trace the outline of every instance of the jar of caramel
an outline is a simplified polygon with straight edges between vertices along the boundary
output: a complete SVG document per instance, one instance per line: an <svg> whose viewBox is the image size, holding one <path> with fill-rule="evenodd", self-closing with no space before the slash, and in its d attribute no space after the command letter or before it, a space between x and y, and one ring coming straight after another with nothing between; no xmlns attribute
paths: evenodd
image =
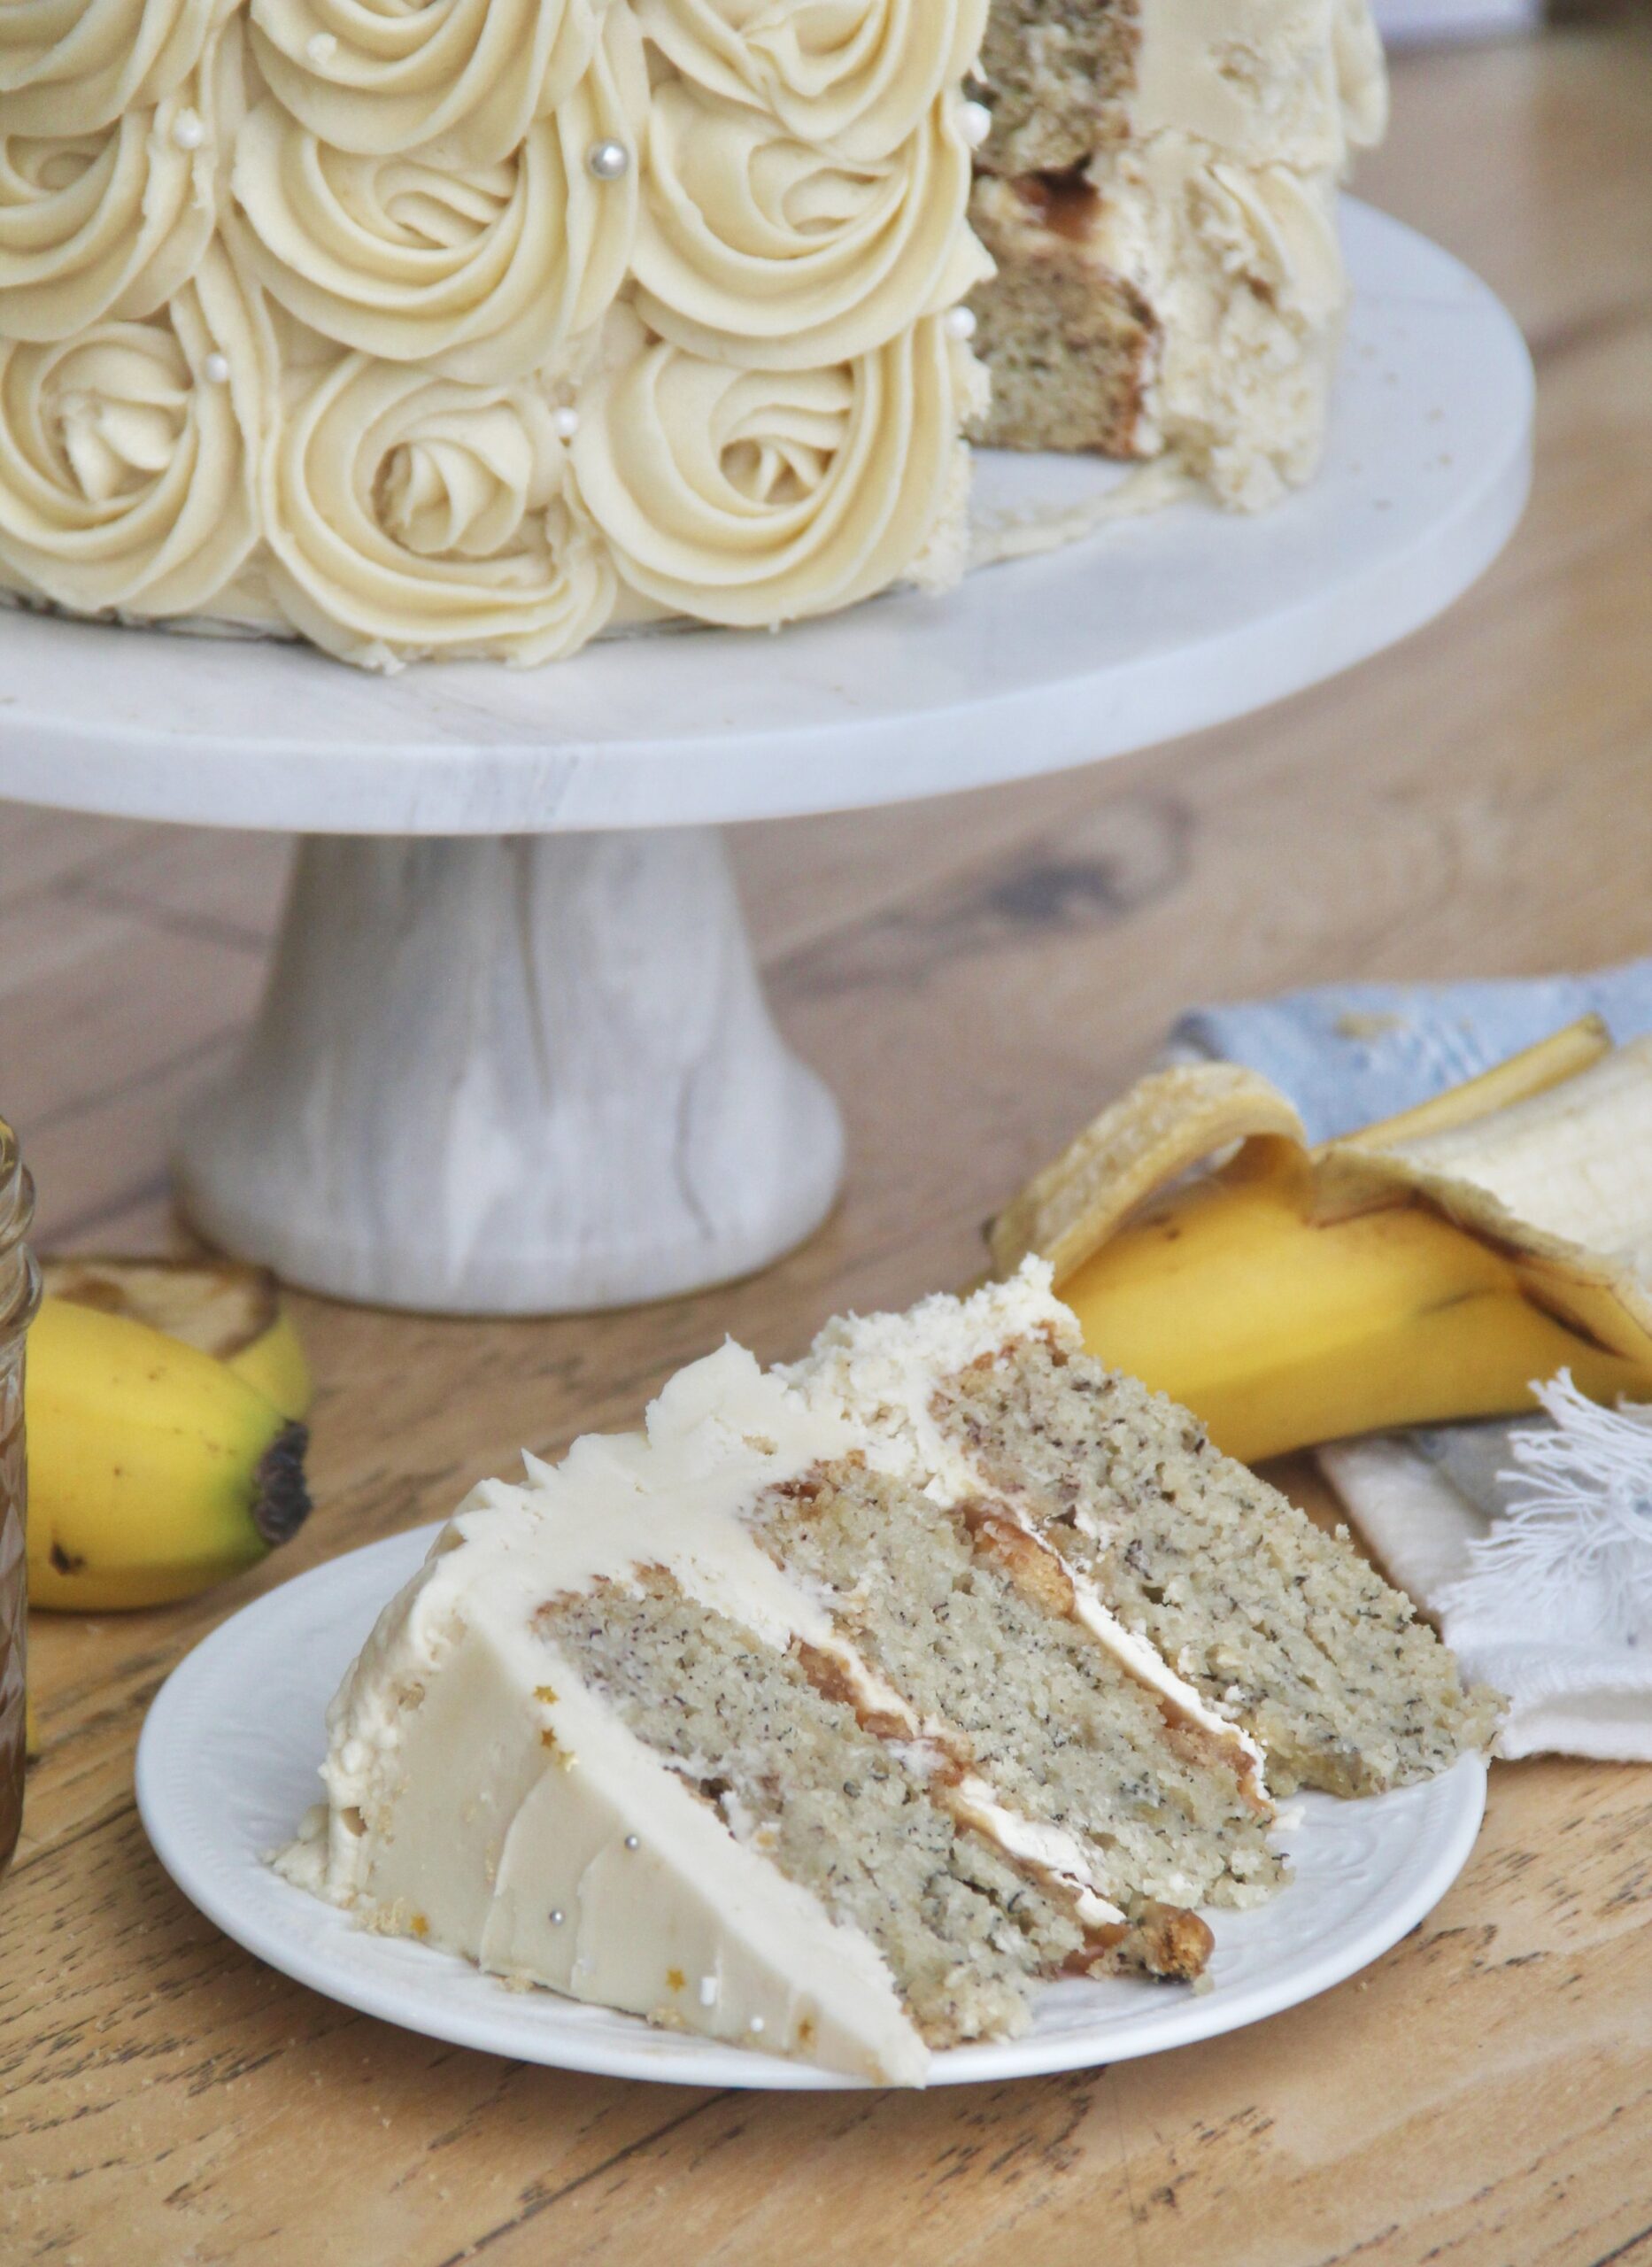
<svg viewBox="0 0 1652 2267"><path fill-rule="evenodd" d="M0 1872L9 1863L20 1829L26 1753L25 1667L27 1615L27 1563L24 1525L26 1479L24 1398L25 1338L41 1295L39 1273L25 1240L33 1217L34 1190L10 1127L0 1121Z"/></svg>

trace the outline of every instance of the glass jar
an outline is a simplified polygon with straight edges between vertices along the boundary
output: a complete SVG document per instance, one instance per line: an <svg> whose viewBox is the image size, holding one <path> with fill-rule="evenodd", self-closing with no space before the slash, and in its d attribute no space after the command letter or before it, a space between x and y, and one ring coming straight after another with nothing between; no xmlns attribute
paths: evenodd
<svg viewBox="0 0 1652 2267"><path fill-rule="evenodd" d="M24 1364L26 1334L40 1301L40 1275L25 1240L33 1217L35 1193L11 1128L0 1120L0 1872L10 1861L21 1824L26 1748L25 1667L27 1621L26 1490Z"/></svg>

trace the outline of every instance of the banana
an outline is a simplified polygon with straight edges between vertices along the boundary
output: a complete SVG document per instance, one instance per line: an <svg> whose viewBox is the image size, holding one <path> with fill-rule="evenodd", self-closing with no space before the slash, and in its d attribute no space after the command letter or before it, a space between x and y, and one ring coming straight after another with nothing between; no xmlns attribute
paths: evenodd
<svg viewBox="0 0 1652 2267"><path fill-rule="evenodd" d="M30 1331L25 1382L25 1412L29 1451L28 1576L31 1603L50 1608L104 1610L153 1605L180 1598L250 1565L295 1532L310 1508L302 1470L307 1432L226 1362L129 1316L48 1295Z"/></svg>
<svg viewBox="0 0 1652 2267"><path fill-rule="evenodd" d="M1146 1079L1026 1188L991 1231L996 1272L1007 1274L1028 1250L1047 1257L1091 1350L1194 1410L1220 1447L1248 1462L1355 1433L1518 1411L1534 1405L1532 1385L1568 1366L1581 1389L1601 1399L1652 1397L1652 1041L1617 1049L1592 1018L1401 1118L1310 1152L1288 1103L1254 1074L1224 1064L1173 1071ZM1238 1143L1237 1152L1193 1180L1187 1169Z"/></svg>
<svg viewBox="0 0 1652 2267"><path fill-rule="evenodd" d="M313 1399L313 1381L298 1334L281 1305L278 1281L268 1269L241 1262L73 1256L42 1261L44 1293L141 1321L223 1361L287 1416L297 1420L307 1417Z"/></svg>

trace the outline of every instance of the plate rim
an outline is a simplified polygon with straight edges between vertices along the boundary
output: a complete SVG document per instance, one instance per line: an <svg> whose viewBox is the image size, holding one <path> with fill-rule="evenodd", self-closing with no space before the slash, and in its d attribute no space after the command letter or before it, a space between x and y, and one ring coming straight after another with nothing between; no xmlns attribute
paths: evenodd
<svg viewBox="0 0 1652 2267"><path fill-rule="evenodd" d="M290 1613L305 1593L336 1585L340 1569L368 1559L405 1559L401 1582L446 1522L439 1520L342 1552L258 1595L197 1641L169 1673L147 1710L135 1755L135 1783L138 1814L156 1858L183 1897L234 1943L292 1981L364 2015L444 2043L577 2073L730 2091L881 2091L879 2083L699 2037L666 2032L611 2009L611 2019L636 2027L637 2044L616 2044L599 2034L546 2033L552 2052L534 2056L490 2035L485 2016L434 2000L398 2004L396 1983L324 1956L242 1907L220 1885L172 1815L158 1783L169 1742L188 1730L193 1701L225 1654L245 1652L248 1623L277 1610ZM1372 1964L1431 1912L1459 1877L1478 1838L1486 1809L1486 1759L1471 1752L1430 1784L1455 1781L1460 1791L1424 1865L1379 1917L1367 1916L1351 1938L1324 1943L1287 1970L1236 1983L1225 1991L1184 1994L1163 2012L1175 2019L1175 2036L1107 2039L1101 2024L937 2051L932 2057L928 2086L998 2083L1142 2058L1239 2031L1316 1998ZM482 1973L459 1954L414 1946L423 1956Z"/></svg>

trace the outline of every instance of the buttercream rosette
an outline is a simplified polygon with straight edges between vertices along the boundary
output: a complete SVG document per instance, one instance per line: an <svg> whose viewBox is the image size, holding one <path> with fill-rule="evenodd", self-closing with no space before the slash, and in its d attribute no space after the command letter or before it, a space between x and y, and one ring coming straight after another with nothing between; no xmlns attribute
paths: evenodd
<svg viewBox="0 0 1652 2267"><path fill-rule="evenodd" d="M583 421L573 451L578 491L632 589L669 609L730 626L769 626L842 607L886 585L913 565L936 530L957 454L953 345L940 318L928 318L885 345L845 362L800 371L747 370L651 338L637 322L586 391Z"/></svg>
<svg viewBox="0 0 1652 2267"><path fill-rule="evenodd" d="M127 111L155 105L198 66L211 35L235 0L7 0L0 8L0 119L8 135L76 135L111 123Z"/></svg>
<svg viewBox="0 0 1652 2267"><path fill-rule="evenodd" d="M520 143L532 121L553 110L577 84L595 52L602 23L599 0L251 0L252 42L258 65L276 97L309 131L333 148L380 157L433 146L444 164L490 165L506 157Z"/></svg>
<svg viewBox="0 0 1652 2267"><path fill-rule="evenodd" d="M677 81L657 88L650 112L643 205L634 259L638 311L660 335L708 357L772 368L801 368L852 358L885 342L922 315L952 306L992 271L984 252L957 219L969 196L972 159L948 104L938 100L913 134L885 158L855 161L801 141L764 114Z"/></svg>
<svg viewBox="0 0 1652 2267"><path fill-rule="evenodd" d="M269 97L255 110L239 134L232 187L249 236L249 255L267 290L302 321L339 344L389 360L419 362L446 375L482 383L513 379L548 364L565 342L601 318L623 282L632 253L637 197L634 171L614 184L594 182L585 163L589 148L600 137L637 138L649 97L640 39L628 8L614 7L592 66L552 115L533 121L517 150L491 166L455 166L419 153L376 157L330 148Z"/></svg>
<svg viewBox="0 0 1652 2267"><path fill-rule="evenodd" d="M328 370L288 415L266 460L263 495L276 597L295 627L318 645L364 666L389 668L412 657L495 655L524 665L565 657L592 637L611 615L617 589L611 563L565 498L567 456L545 396L531 383L475 387L354 353Z"/></svg>
<svg viewBox="0 0 1652 2267"><path fill-rule="evenodd" d="M937 100L974 67L984 33L988 0L807 0L778 6L774 0L635 0L644 31L685 79L731 101L752 104L773 116L795 137L845 156L875 159L889 155L914 133Z"/></svg>
<svg viewBox="0 0 1652 2267"><path fill-rule="evenodd" d="M214 246L160 317L143 322L105 318L69 340L44 343L0 342L0 561L13 588L81 613L117 612L154 618L207 611L240 568L255 542L252 475L269 373L267 342L229 264ZM229 376L213 378L220 355Z"/></svg>
<svg viewBox="0 0 1652 2267"><path fill-rule="evenodd" d="M5 131L0 136L0 336L35 342L66 338L108 317L143 318L160 309L195 273L215 230L215 174L239 114L243 50L238 30L231 24L212 35L197 66L153 108L134 108L112 123L72 134L34 135Z"/></svg>

